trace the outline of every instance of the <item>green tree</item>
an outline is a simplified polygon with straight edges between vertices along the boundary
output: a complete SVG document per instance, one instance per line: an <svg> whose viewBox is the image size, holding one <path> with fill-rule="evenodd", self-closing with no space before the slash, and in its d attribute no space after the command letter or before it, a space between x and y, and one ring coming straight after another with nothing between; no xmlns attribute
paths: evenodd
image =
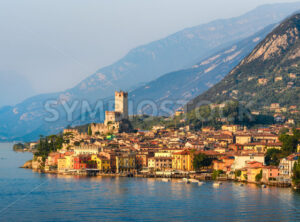
<svg viewBox="0 0 300 222"><path fill-rule="evenodd" d="M201 154L194 155L193 164L194 169L197 170L201 169L201 168L210 166L212 162L210 158L208 158L208 156L204 154L200 153Z"/></svg>
<svg viewBox="0 0 300 222"><path fill-rule="evenodd" d="M75 146L79 146L80 144L80 142L79 141L75 141L74 144Z"/></svg>
<svg viewBox="0 0 300 222"><path fill-rule="evenodd" d="M292 179L296 186L298 186L300 183L300 157L297 162L295 164L293 168L293 175Z"/></svg>
<svg viewBox="0 0 300 222"><path fill-rule="evenodd" d="M25 145L21 143L16 143L18 144L14 144L13 147L14 150L21 150L25 149Z"/></svg>
<svg viewBox="0 0 300 222"><path fill-rule="evenodd" d="M88 135L91 136L92 134L91 124L90 126L89 124L88 131Z"/></svg>
<svg viewBox="0 0 300 222"><path fill-rule="evenodd" d="M281 150L275 149L269 149L266 154L265 159L266 165L278 166L280 162L280 159L285 156L283 156L283 152Z"/></svg>
<svg viewBox="0 0 300 222"><path fill-rule="evenodd" d="M262 178L262 169L259 174L257 174L255 178L256 182L260 182Z"/></svg>
<svg viewBox="0 0 300 222"><path fill-rule="evenodd" d="M292 153L296 152L297 148L297 144L299 143L300 135L300 131L298 130L293 130L293 135L283 134L279 137L280 141L283 143L282 150L288 155Z"/></svg>
<svg viewBox="0 0 300 222"><path fill-rule="evenodd" d="M48 156L50 152L56 152L57 150L62 148L62 144L64 143L64 140L62 135L51 135L47 137L43 137L41 136L37 146L37 152L35 153L35 157L39 156L43 157L42 158L44 162Z"/></svg>
<svg viewBox="0 0 300 222"><path fill-rule="evenodd" d="M223 174L225 173L221 170L214 170L212 175L212 179L214 180L218 179L218 177L222 174Z"/></svg>
<svg viewBox="0 0 300 222"><path fill-rule="evenodd" d="M236 170L235 173L235 178L237 178L241 176L241 170Z"/></svg>

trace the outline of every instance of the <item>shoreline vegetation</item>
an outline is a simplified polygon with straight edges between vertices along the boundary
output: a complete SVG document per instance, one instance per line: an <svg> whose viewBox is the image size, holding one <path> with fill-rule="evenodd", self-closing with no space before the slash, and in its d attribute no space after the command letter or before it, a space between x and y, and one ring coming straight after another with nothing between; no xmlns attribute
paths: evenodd
<svg viewBox="0 0 300 222"><path fill-rule="evenodd" d="M13 145L13 150L16 152L30 152L34 153L36 150L37 143L17 143Z"/></svg>

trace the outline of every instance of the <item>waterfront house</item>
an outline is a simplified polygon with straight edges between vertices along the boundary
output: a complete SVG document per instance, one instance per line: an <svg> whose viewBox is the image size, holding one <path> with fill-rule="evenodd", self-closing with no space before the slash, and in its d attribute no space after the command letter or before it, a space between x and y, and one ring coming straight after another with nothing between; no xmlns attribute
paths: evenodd
<svg viewBox="0 0 300 222"><path fill-rule="evenodd" d="M151 157L153 157L153 153L151 153L147 151L140 151L140 152L136 154L136 163L137 169L140 169L148 167L148 159Z"/></svg>
<svg viewBox="0 0 300 222"><path fill-rule="evenodd" d="M67 170L74 169L74 156L72 155L66 155L64 156L65 162L65 169Z"/></svg>
<svg viewBox="0 0 300 222"><path fill-rule="evenodd" d="M225 156L218 159L219 160L214 160L213 163L213 169L216 170L221 170L225 172L229 172L231 171L231 167L234 162L234 157L232 156Z"/></svg>
<svg viewBox="0 0 300 222"><path fill-rule="evenodd" d="M130 172L136 169L136 157L134 153L123 153L116 156L116 171L117 173L124 172Z"/></svg>
<svg viewBox="0 0 300 222"><path fill-rule="evenodd" d="M151 169L155 169L155 158L154 157L150 157L148 160L148 168Z"/></svg>
<svg viewBox="0 0 300 222"><path fill-rule="evenodd" d="M241 170L240 168L240 173L239 180L242 181L247 181L248 177L247 175L248 171L248 169L246 168L242 168Z"/></svg>
<svg viewBox="0 0 300 222"><path fill-rule="evenodd" d="M265 164L265 158L263 154L238 154L234 156L235 159L233 164L232 165L232 170L234 171L246 167L247 163L254 161L262 163L264 166Z"/></svg>
<svg viewBox="0 0 300 222"><path fill-rule="evenodd" d="M96 162L97 164L97 169L98 169L103 172L109 171L110 169L110 161L107 157L98 155L93 154L95 155L91 155L91 160Z"/></svg>
<svg viewBox="0 0 300 222"><path fill-rule="evenodd" d="M154 157L155 163L155 169L158 170L163 171L172 169L172 158L171 156L169 157Z"/></svg>
<svg viewBox="0 0 300 222"><path fill-rule="evenodd" d="M299 157L300 157L300 153L295 153L297 154L292 154L289 156L280 160L279 169L279 173L280 177L290 179L292 177L292 173L295 162L298 161Z"/></svg>
<svg viewBox="0 0 300 222"><path fill-rule="evenodd" d="M57 168L58 172L63 173L61 172L65 172L67 168L66 165L66 158L62 157L63 158L58 158L58 163Z"/></svg>
<svg viewBox="0 0 300 222"><path fill-rule="evenodd" d="M265 183L269 183L271 181L276 181L276 179L279 175L279 171L278 167L274 166L263 166L262 171L262 182Z"/></svg>
<svg viewBox="0 0 300 222"><path fill-rule="evenodd" d="M116 172L116 154L115 152L111 150L106 150L108 151L103 151L98 154L101 156L103 156L107 158L110 162L110 169L112 172Z"/></svg>
<svg viewBox="0 0 300 222"><path fill-rule="evenodd" d="M48 156L48 158L46 160L45 165L50 166L57 166L58 162L58 158L60 158L64 156L60 153L56 152L51 152Z"/></svg>
<svg viewBox="0 0 300 222"><path fill-rule="evenodd" d="M256 176L261 173L262 169L262 167L256 166L252 167L246 167L247 169L247 181L251 183L253 183L257 182L256 180Z"/></svg>
<svg viewBox="0 0 300 222"><path fill-rule="evenodd" d="M192 156L190 151L186 150L185 151L177 152L172 154L172 168L176 170L188 171L192 171L193 170L192 161Z"/></svg>
<svg viewBox="0 0 300 222"><path fill-rule="evenodd" d="M74 169L78 170L83 169L89 168L91 166L88 166L88 164L91 160L91 155L78 155L80 156L75 156L74 159Z"/></svg>

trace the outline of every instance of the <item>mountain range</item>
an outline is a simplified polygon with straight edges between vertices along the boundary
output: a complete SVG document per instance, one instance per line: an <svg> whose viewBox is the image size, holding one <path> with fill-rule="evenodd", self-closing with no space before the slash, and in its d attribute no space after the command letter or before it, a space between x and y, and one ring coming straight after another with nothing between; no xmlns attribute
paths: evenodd
<svg viewBox="0 0 300 222"><path fill-rule="evenodd" d="M139 110L138 106L143 103L143 101L148 100L154 103L159 107L163 107L163 104L168 104L167 108L171 111L175 110L181 107L191 100L205 91L223 79L234 67L238 65L241 60L251 53L255 46L269 34L276 25L270 25L259 32L247 38L229 46L215 53L209 57L202 60L190 68L169 73L136 89L129 93L131 101L134 101L136 112L142 111L145 114L154 114L151 107L147 109ZM158 109L156 115L168 115L171 113L167 113L162 109Z"/></svg>
<svg viewBox="0 0 300 222"><path fill-rule="evenodd" d="M264 107L269 107L273 103L279 103L281 107L289 108L292 106L299 106L300 102L300 24L300 14L295 14L283 22L277 27L261 42L257 46L250 55L243 59L238 66L231 71L224 79L204 93L200 95L190 102L188 106L189 111L197 107L197 104L201 104L201 101L209 101L213 103L222 103L229 100L234 100L238 101L250 109L261 109Z"/></svg>
<svg viewBox="0 0 300 222"><path fill-rule="evenodd" d="M287 3L283 4L267 5L259 7L252 11L236 18L219 20L183 30L165 38L137 48L132 50L123 58L110 66L100 69L95 73L72 88L63 92L39 95L28 99L14 106L8 106L0 108L0 140L29 140L36 139L39 135L59 132L64 127L70 124L74 124L74 120L68 121L63 104L71 105L76 101L86 100L92 104L98 99L106 99L111 96L115 90L127 90L132 92L132 98L145 99L149 98L160 101L168 95L176 94L176 100L188 100L220 81L227 73L247 55L266 33L269 25L279 22L300 7L300 3ZM53 122L48 122L44 119L52 115L46 108L47 101L57 101L54 106L59 113L59 118ZM169 83L172 78L172 86L153 96L151 90L144 90L148 81L151 89L166 87L167 81ZM76 113L81 112L76 106ZM178 90L180 86L184 86L182 90ZM243 41L248 44L243 47ZM222 69L220 64L225 65Z"/></svg>

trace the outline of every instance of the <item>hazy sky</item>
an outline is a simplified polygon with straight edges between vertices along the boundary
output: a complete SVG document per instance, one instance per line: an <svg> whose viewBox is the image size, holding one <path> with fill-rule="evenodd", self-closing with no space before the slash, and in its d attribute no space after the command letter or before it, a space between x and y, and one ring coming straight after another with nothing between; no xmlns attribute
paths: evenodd
<svg viewBox="0 0 300 222"><path fill-rule="evenodd" d="M226 18L240 15L262 4L281 2L292 2L294 1L276 0L25 0L0 0L0 75L7 75L12 79L19 80L23 82L27 79L33 90L24 92L20 88L20 92L24 97L35 93L39 93L59 91L71 87L103 66L111 64L126 54L131 48L159 39L184 28L204 23L219 18ZM3 81L10 78L0 78ZM1 96L5 93L0 90ZM7 84L2 81L2 85Z"/></svg>

